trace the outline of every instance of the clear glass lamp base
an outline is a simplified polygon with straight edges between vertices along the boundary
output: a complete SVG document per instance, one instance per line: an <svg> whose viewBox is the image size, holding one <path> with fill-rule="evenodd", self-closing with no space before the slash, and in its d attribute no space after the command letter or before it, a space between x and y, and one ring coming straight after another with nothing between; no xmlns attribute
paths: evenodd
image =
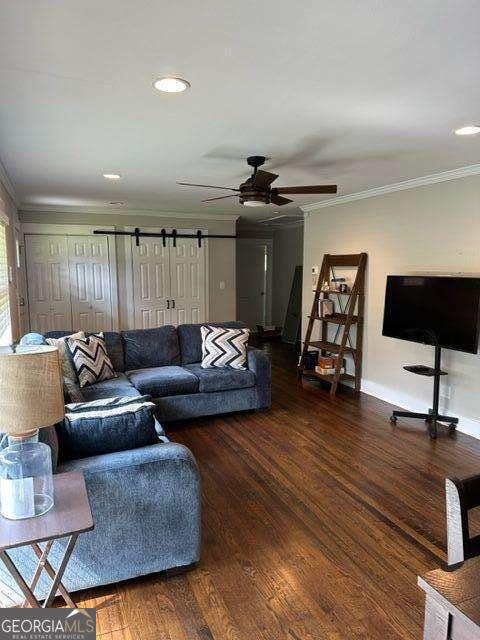
<svg viewBox="0 0 480 640"><path fill-rule="evenodd" d="M9 446L0 451L0 512L3 517L12 520L20 520L40 516L48 512L54 506L54 495L51 456L51 451L48 445L38 442L38 438L35 436L31 438L17 438L9 437Z"/></svg>

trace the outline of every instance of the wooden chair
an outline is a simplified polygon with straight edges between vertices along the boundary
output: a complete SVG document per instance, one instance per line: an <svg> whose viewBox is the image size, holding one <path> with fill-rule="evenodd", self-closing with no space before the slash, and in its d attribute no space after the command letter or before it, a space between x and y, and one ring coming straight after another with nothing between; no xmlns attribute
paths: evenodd
<svg viewBox="0 0 480 640"><path fill-rule="evenodd" d="M461 480L457 478L446 478L446 508L447 530L447 543L448 565L454 565L476 556L480 555L480 535L470 537L468 511L480 505L480 475L476 475Z"/></svg>

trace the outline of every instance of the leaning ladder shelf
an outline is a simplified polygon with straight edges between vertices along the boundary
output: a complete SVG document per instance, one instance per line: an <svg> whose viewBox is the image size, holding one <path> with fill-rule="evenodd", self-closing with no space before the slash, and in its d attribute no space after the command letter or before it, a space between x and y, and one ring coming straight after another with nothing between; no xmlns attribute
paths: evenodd
<svg viewBox="0 0 480 640"><path fill-rule="evenodd" d="M318 278L313 303L298 369L299 378L303 375L314 376L324 381L331 383L330 394L335 396L339 382L353 381L355 391L360 392L362 365L364 313L364 294L367 257L366 253L347 255L337 255L325 254L322 262L322 266ZM322 355L332 353L338 356L334 374L329 375L323 375L311 369L306 366L308 352L310 347L318 349ZM324 289L324 282L330 283L331 279L336 277L335 267L357 268L354 281L349 292L344 293L334 290ZM330 296L336 296L335 301L341 312L326 316L319 316L319 303L321 299L330 299ZM341 373L345 354L353 357L354 374ZM320 340L312 340L312 334L316 320L320 323ZM336 335L333 341L329 341L328 328L331 324L337 325ZM356 327L355 345L350 332L352 325ZM340 342L335 341L340 336Z"/></svg>

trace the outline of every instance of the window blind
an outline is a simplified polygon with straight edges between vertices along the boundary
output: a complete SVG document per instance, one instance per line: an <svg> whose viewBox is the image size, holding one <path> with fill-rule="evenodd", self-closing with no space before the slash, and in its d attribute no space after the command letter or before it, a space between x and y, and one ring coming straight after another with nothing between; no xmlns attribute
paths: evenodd
<svg viewBox="0 0 480 640"><path fill-rule="evenodd" d="M11 323L9 299L8 261L7 260L6 237L6 230L5 225L0 222L0 345L7 345L11 343Z"/></svg>

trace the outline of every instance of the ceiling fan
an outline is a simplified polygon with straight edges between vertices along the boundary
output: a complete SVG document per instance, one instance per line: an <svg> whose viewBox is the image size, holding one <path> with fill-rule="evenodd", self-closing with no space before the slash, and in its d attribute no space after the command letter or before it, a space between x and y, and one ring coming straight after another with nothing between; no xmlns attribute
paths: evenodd
<svg viewBox="0 0 480 640"><path fill-rule="evenodd" d="M183 186L188 186L201 187L234 191L236 193L225 196L210 198L201 202L207 202L235 197L239 197L240 204L251 207L256 207L265 206L269 204L280 206L293 202L281 194L335 194L337 191L337 185L318 185L287 187L271 187L271 185L278 177L278 175L262 170L257 169L264 164L267 159L263 156L249 156L247 160L248 165L254 168L253 174L237 188L232 188L208 185L180 182L176 183Z"/></svg>

